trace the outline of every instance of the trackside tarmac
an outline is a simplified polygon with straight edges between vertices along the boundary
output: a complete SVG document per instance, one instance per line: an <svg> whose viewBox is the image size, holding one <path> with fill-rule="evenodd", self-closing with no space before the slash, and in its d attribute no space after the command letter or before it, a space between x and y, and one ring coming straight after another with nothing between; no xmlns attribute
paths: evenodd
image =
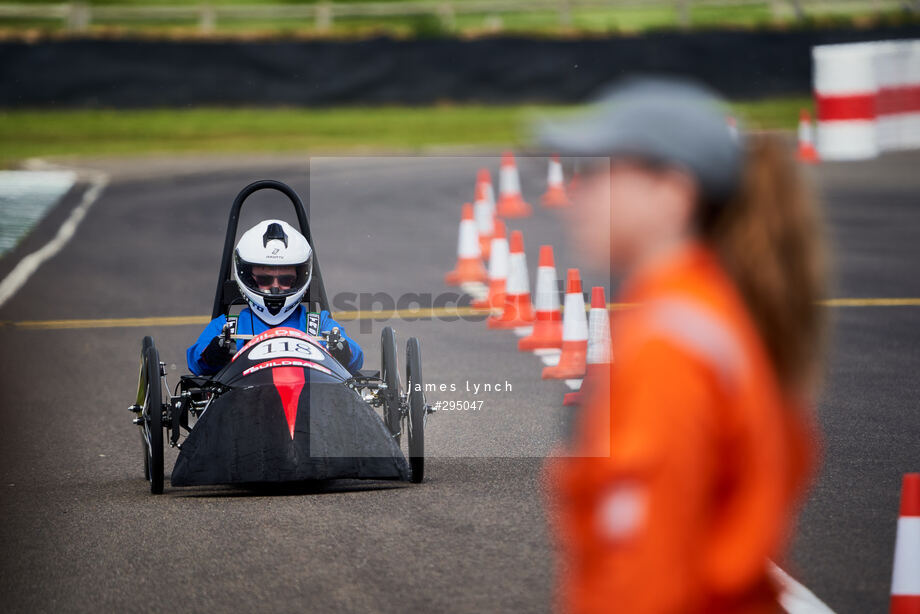
<svg viewBox="0 0 920 614"><path fill-rule="evenodd" d="M202 328L201 321L84 328L1 325L0 428L0 599L6 611L192 610L536 612L549 610L553 567L540 482L541 460L565 434L572 414L560 405L565 383L539 380L539 359L516 351L513 336L488 332L482 322L436 319L393 320L402 349L408 336L420 337L426 381L458 384L457 400L483 400L480 411L441 411L428 419L429 462L424 485L347 482L282 489L192 488L150 497L141 474L140 442L127 407L134 393L141 335L152 334L173 380L183 369L184 350ZM920 308L914 303L874 306L870 300L920 298L920 262L917 154L905 154L862 165L821 166L816 171L827 205L838 273L835 297L862 301L833 306L834 349L819 417L824 433L824 467L805 506L791 557L777 563L839 613L882 611L887 604L901 473L920 468L917 366L920 362ZM209 313L229 203L240 188L254 179L273 176L309 193L304 163L234 167L181 174L114 176L69 243L41 267L0 310L3 323L185 317ZM462 158L403 161L341 160L321 187L314 176L311 212L319 257L330 292L441 292L443 274L453 265L459 205L469 199L479 160ZM533 218L519 222L531 265L542 242L553 242L560 267L578 260L564 241L559 217L538 207ZM351 319L345 326L365 348L370 369L378 366L380 321ZM519 158L525 197L536 203L545 178L545 160ZM512 390L471 395L463 384L506 381ZM55 233L41 222L25 241L38 247ZM267 198L258 200L265 217L286 213L286 206ZM68 194L61 207L75 207L79 199ZM167 473L176 455L167 450Z"/></svg>

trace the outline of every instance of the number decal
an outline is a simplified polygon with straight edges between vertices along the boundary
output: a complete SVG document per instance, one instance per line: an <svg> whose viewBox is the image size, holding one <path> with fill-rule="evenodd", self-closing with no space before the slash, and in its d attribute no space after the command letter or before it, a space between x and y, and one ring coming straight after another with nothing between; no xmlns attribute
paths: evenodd
<svg viewBox="0 0 920 614"><path fill-rule="evenodd" d="M321 350L309 342L292 338L268 339L252 348L248 356L248 360L257 361L279 358L301 358L316 361L324 361L325 355Z"/></svg>

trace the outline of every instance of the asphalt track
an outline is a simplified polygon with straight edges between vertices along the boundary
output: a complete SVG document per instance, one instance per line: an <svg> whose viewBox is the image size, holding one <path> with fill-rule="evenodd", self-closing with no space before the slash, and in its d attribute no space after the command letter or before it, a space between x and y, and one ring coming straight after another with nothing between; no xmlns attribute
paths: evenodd
<svg viewBox="0 0 920 614"><path fill-rule="evenodd" d="M203 315L210 311L227 211L235 192L254 178L275 177L312 196L311 216L328 292L383 292L391 296L444 292L442 276L452 263L459 203L469 199L479 158L458 157L402 160L354 158L318 161L308 188L306 159L163 160L149 163L97 162L112 179L69 243L0 308L0 490L0 607L5 611L161 611L536 612L549 610L553 572L539 480L542 458L564 434L571 414L559 406L564 384L539 381L538 360L513 349L511 335L488 333L481 321L394 321L399 339L420 336L426 381L457 385L458 392L430 395L434 400L483 400L481 411L438 412L429 420L427 481L419 486L350 482L287 489L169 488L162 497L150 497L141 474L140 444L126 408L134 393L140 337L152 333L172 376L184 369L184 349L199 332L201 325L32 330L10 324L30 320ZM824 466L804 510L792 554L782 565L839 613L885 612L901 473L920 470L920 348L920 307L915 305L834 307L834 350L819 416L824 433ZM895 155L872 163L822 166L818 172L835 246L838 298L920 297L920 196L919 155ZM558 266L579 262L576 251L567 250L560 218L540 209L521 223L532 267L541 241L556 244ZM17 248L0 261L0 279L22 258L47 242L80 198L85 185L74 188ZM380 322L347 323L368 354L368 366L377 366ZM525 194L533 203L542 187L543 161L522 160ZM258 198L240 226L274 212L286 213L279 198ZM506 382L512 390L473 395L464 385Z"/></svg>

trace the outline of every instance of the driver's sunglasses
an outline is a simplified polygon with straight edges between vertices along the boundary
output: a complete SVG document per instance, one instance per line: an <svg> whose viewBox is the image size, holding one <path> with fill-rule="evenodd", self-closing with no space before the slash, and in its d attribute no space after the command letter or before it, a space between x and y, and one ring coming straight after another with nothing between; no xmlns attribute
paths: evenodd
<svg viewBox="0 0 920 614"><path fill-rule="evenodd" d="M269 287L273 285L274 280L278 280L278 285L283 288L291 288L296 281L296 275L278 275L278 276L266 274L254 275L255 282L261 287Z"/></svg>

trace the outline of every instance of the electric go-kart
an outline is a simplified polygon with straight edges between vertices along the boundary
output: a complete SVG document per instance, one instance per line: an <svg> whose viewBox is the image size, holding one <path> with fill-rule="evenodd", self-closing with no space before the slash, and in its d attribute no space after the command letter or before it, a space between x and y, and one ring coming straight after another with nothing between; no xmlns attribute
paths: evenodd
<svg viewBox="0 0 920 614"><path fill-rule="evenodd" d="M346 478L421 482L424 474L424 429L427 416L432 410L425 400L419 341L415 338L408 339L405 365L406 391L401 390L394 330L387 326L381 333L381 372L363 371L356 377L332 357L317 337L295 329L275 328L253 337L225 332L226 342L247 341L226 367L211 377L181 376L171 394L165 369L151 336L143 339L136 402L130 408L141 433L145 472L152 494L162 493L164 481L164 440L180 451L171 475L171 486L294 482ZM329 308L308 221L299 197L288 185L267 179L250 184L237 195L231 209L212 317L239 311L244 302L230 272L240 210L245 199L258 190L271 189L284 193L294 206L302 233L314 248L313 279L303 301L310 311ZM408 463L399 445L404 426L408 442Z"/></svg>

